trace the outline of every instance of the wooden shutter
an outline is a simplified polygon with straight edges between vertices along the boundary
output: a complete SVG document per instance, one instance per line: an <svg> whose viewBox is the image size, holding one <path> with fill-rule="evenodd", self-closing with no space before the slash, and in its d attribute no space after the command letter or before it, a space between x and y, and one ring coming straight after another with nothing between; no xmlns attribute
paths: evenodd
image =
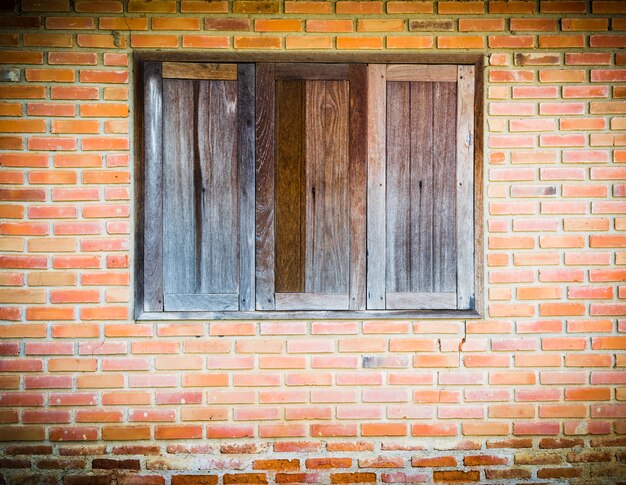
<svg viewBox="0 0 626 485"><path fill-rule="evenodd" d="M146 181L145 185L144 306L145 311L224 311L253 309L254 281L254 125L254 65L244 64L147 63L144 78L146 106L144 117Z"/></svg>
<svg viewBox="0 0 626 485"><path fill-rule="evenodd" d="M474 118L474 66L369 65L369 104L368 261L368 309L470 309L473 305L474 283L473 142Z"/></svg>
<svg viewBox="0 0 626 485"><path fill-rule="evenodd" d="M256 309L261 310L344 310L365 308L365 255L366 99L366 69L364 65L284 64L257 65L257 259L257 288Z"/></svg>

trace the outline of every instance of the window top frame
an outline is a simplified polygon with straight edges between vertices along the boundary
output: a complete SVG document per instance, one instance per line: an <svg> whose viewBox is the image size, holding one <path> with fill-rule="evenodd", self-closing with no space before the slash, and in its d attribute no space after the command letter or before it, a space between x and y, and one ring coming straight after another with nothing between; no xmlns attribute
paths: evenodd
<svg viewBox="0 0 626 485"><path fill-rule="evenodd" d="M134 318L138 321L203 320L235 321L240 320L328 320L344 319L365 320L390 319L476 319L484 317L484 215L483 211L484 163L484 78L485 58L483 54L443 54L383 53L239 52L166 52L140 51L133 55L135 121L134 125L135 151L135 203L136 225L134 251ZM144 182L143 123L144 106L143 89L143 75L145 62L157 62L250 63L267 63L389 64L434 64L475 65L475 103L474 108L475 124L474 162L475 274L475 293L474 308L469 310L369 310L243 311L145 311L143 307L143 263L144 218L143 213Z"/></svg>

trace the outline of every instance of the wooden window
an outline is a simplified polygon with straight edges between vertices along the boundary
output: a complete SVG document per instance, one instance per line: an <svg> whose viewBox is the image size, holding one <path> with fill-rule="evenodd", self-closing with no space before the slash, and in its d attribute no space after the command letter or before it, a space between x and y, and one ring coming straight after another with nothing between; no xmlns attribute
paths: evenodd
<svg viewBox="0 0 626 485"><path fill-rule="evenodd" d="M152 61L143 63L143 114L140 120L143 151L138 155L139 229L137 249L137 319L198 318L362 318L479 316L481 287L480 174L480 144L476 146L476 128L480 126L477 65L433 65L394 63L250 62L197 63Z"/></svg>

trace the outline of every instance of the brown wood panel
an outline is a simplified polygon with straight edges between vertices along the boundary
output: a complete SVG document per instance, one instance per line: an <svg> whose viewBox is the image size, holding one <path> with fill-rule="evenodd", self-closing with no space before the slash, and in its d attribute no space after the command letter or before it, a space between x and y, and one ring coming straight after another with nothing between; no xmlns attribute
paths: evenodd
<svg viewBox="0 0 626 485"><path fill-rule="evenodd" d="M255 66L251 63L243 63L238 65L238 90L237 94L238 120L238 136L237 145L239 193L239 310L253 310L255 297Z"/></svg>
<svg viewBox="0 0 626 485"><path fill-rule="evenodd" d="M439 82L445 81L450 82L456 82L457 78L457 67L453 65L427 65L405 64L390 65L387 69L386 77L390 81L403 81L418 82L422 81Z"/></svg>
<svg viewBox="0 0 626 485"><path fill-rule="evenodd" d="M163 78L182 79L215 80L237 80L237 64L194 63L188 62L163 62Z"/></svg>
<svg viewBox="0 0 626 485"><path fill-rule="evenodd" d="M370 64L368 68L368 132L367 136L368 144L367 209L367 309L385 309L386 265L386 165L387 87L386 74L387 66L383 64Z"/></svg>
<svg viewBox="0 0 626 485"><path fill-rule="evenodd" d="M433 222L434 274L434 292L445 292L456 291L457 246L456 231L456 109L457 105L456 94L457 83L438 82L433 85L433 103L435 107L433 111L434 151L433 164L433 212L435 216Z"/></svg>
<svg viewBox="0 0 626 485"><path fill-rule="evenodd" d="M349 264L350 252L348 179L349 175L349 83L345 81L306 81L306 209L307 231L305 266L305 291L309 293L349 293Z"/></svg>
<svg viewBox="0 0 626 485"><path fill-rule="evenodd" d="M143 219L144 223L143 234L143 311L163 311L163 197L162 159L163 145L163 120L161 63L151 62L144 65L144 107L143 111L144 121L143 131L144 147L144 196L141 201L144 209Z"/></svg>
<svg viewBox="0 0 626 485"><path fill-rule="evenodd" d="M304 63L275 63L275 79L292 80L341 80L348 79L350 75L350 64L326 64Z"/></svg>
<svg viewBox="0 0 626 485"><path fill-rule="evenodd" d="M354 310L362 310L366 308L366 218L367 168L368 154L367 150L368 128L368 111L367 107L368 87L367 67L363 64L350 66L349 91L349 176L350 214L350 250L349 271L350 300L349 309Z"/></svg>
<svg viewBox="0 0 626 485"><path fill-rule="evenodd" d="M295 293L304 291L306 213L305 208L305 135L304 131L305 91L305 84L303 80L276 81L276 132L275 136L276 154L275 178L276 188L275 200L276 248L275 277L276 293Z"/></svg>
<svg viewBox="0 0 626 485"><path fill-rule="evenodd" d="M275 161L274 132L275 95L273 64L259 63L256 69L256 310L275 310L275 302L274 295L275 291L274 262L275 243L274 210L274 165Z"/></svg>

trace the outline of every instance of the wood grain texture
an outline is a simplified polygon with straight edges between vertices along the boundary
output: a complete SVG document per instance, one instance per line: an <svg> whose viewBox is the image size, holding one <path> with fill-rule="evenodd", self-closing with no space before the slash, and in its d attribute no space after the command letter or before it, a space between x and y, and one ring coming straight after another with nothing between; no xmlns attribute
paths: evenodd
<svg viewBox="0 0 626 485"><path fill-rule="evenodd" d="M255 290L255 68L253 63L243 63L238 65L237 98L237 130L238 134L237 145L237 158L239 190L239 310L254 310Z"/></svg>
<svg viewBox="0 0 626 485"><path fill-rule="evenodd" d="M168 80L163 82L164 125L163 140L163 166L164 188L163 195L164 229L163 234L164 256L164 293L196 294L198 283L196 269L196 234L194 180L194 111L192 107L194 102L194 82L185 80Z"/></svg>
<svg viewBox="0 0 626 485"><path fill-rule="evenodd" d="M348 142L349 130L349 83L345 81L306 81L306 209L307 233L305 263L305 293L349 293L349 262L350 252L348 179L349 175L349 146Z"/></svg>
<svg viewBox="0 0 626 485"><path fill-rule="evenodd" d="M474 251L475 276L474 281L474 302L473 309L480 315L484 314L484 241L484 211L483 207L484 191L484 123L484 75L485 69L483 57L476 60L474 67L474 112L475 118L474 125L475 129L474 144L474 218L475 222Z"/></svg>
<svg viewBox="0 0 626 485"><path fill-rule="evenodd" d="M344 293L338 294L310 293L276 293L276 309L281 311L298 310L344 310L348 308L349 304L349 295Z"/></svg>
<svg viewBox="0 0 626 485"><path fill-rule="evenodd" d="M457 297L456 292L425 293L413 292L407 293L387 293L387 308L391 310L396 310L414 308L426 308L432 310L449 310L456 309L457 305Z"/></svg>
<svg viewBox="0 0 626 485"><path fill-rule="evenodd" d="M387 118L386 191L386 288L387 293L398 292L408 292L412 290L411 281L411 274L417 270L412 263L412 241L419 238L420 233L411 226L411 207L413 200L411 189L411 97L410 82L388 82L386 87L387 107L386 120ZM430 153L425 146L420 154L426 156ZM420 134L415 136L420 142L426 139ZM427 117L427 107L423 106L425 117Z"/></svg>
<svg viewBox="0 0 626 485"><path fill-rule="evenodd" d="M277 293L298 293L304 291L305 268L306 216L305 185L305 82L301 80L276 81L276 132L275 136L276 156L275 180L276 184L275 205L276 242L275 247L275 284Z"/></svg>
<svg viewBox="0 0 626 485"><path fill-rule="evenodd" d="M474 245L475 241L474 232L474 217L473 210L474 186L473 174L474 162L474 66L458 66L457 98L456 155L456 189L457 193L456 206L456 219L457 258L457 304L459 309L468 309L473 306L474 294Z"/></svg>
<svg viewBox="0 0 626 485"><path fill-rule="evenodd" d="M273 64L259 63L256 68L256 246L256 310L275 310L275 281L274 272L275 264L274 189L275 162L274 131L274 119L275 105Z"/></svg>
<svg viewBox="0 0 626 485"><path fill-rule="evenodd" d="M361 65L350 65L349 90L349 162L350 232L349 286L350 300L349 309L354 310L362 310L366 308L366 285L367 281L366 254L367 169L368 153L367 149L368 129L368 109L367 66Z"/></svg>
<svg viewBox="0 0 626 485"><path fill-rule="evenodd" d="M165 307L170 311L201 311L205 310L218 311L236 311L239 307L239 298L238 294L165 294Z"/></svg>
<svg viewBox="0 0 626 485"><path fill-rule="evenodd" d="M431 82L456 82L457 78L457 70L456 66L450 65L428 65L406 64L397 64L388 66L386 74L388 81Z"/></svg>
<svg viewBox="0 0 626 485"><path fill-rule="evenodd" d="M435 216L433 220L433 243L434 253L433 270L434 292L447 292L456 291L457 250L456 229L456 100L456 83L438 82L433 85L433 130L435 134L433 146L434 153L433 162L433 212Z"/></svg>
<svg viewBox="0 0 626 485"><path fill-rule="evenodd" d="M367 211L367 309L385 309L386 249L386 212L385 205L386 183L386 129L387 117L386 74L387 66L382 64L369 64L368 69L368 134L367 138L368 150Z"/></svg>
<svg viewBox="0 0 626 485"><path fill-rule="evenodd" d="M350 64L327 64L291 63L275 63L275 79L290 80L344 80L349 78Z"/></svg>
<svg viewBox="0 0 626 485"><path fill-rule="evenodd" d="M209 80L237 80L238 71L237 70L237 64L196 63L184 62L163 62L163 78L170 79L186 79Z"/></svg>
<svg viewBox="0 0 626 485"><path fill-rule="evenodd" d="M237 151L237 83L232 81L166 80L164 84L165 112L164 147L164 169L166 190L164 194L164 212L167 217L164 230L165 290L166 294L207 294L238 293L239 273Z"/></svg>
<svg viewBox="0 0 626 485"><path fill-rule="evenodd" d="M143 248L143 310L151 312L163 310L163 247L162 243L163 227L163 197L162 157L163 147L162 143L163 135L162 90L161 63L151 62L144 65L144 125L143 129L144 141L144 164L145 176L143 185L144 189L143 205L144 209Z"/></svg>

